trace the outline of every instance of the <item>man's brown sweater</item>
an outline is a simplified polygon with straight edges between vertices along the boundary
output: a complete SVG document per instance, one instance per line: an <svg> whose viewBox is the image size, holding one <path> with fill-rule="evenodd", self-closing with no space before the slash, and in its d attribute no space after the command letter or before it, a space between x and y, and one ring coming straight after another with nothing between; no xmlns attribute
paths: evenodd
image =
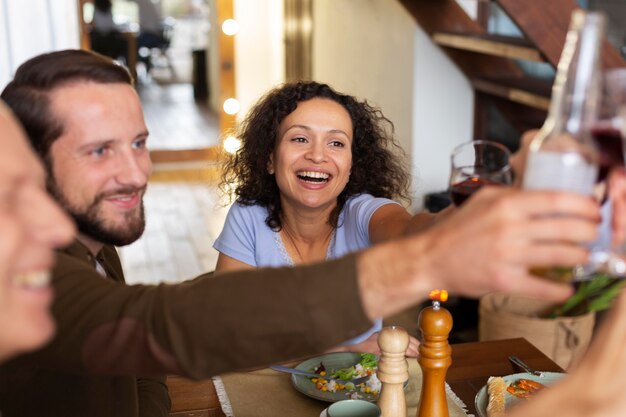
<svg viewBox="0 0 626 417"><path fill-rule="evenodd" d="M326 263L299 268L264 269L217 275L208 274L178 285L125 286L118 254L112 246L105 246L96 258L110 279L106 279L96 271L96 263L84 246L76 242L59 254L53 277L55 299L52 311L57 324L57 333L53 341L42 350L16 358L0 367L0 407L3 417L31 416L64 417L127 417L168 415L169 399L161 374L174 373L193 378L205 378L225 372L254 367L317 353L363 332L372 326L361 308L356 277L354 256Z"/></svg>

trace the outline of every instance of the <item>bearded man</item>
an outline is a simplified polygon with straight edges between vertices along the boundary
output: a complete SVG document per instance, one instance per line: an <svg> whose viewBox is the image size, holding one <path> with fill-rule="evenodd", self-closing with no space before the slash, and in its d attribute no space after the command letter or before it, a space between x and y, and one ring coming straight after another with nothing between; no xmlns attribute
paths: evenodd
<svg viewBox="0 0 626 417"><path fill-rule="evenodd" d="M46 58L32 61L21 73L30 76L25 78L18 77L2 92L8 104L14 107L48 170L47 189L77 224L78 234L74 242L60 251L53 273L55 277L73 275L85 268L96 270L102 279L123 283L124 277L115 246L127 245L140 237L145 225L142 199L151 170L151 164L146 146L148 134L139 100L128 73L124 68L86 53L73 53L72 65L61 54L56 62ZM153 375L147 377L127 376L96 377L76 371L67 372L43 368L18 373L36 393L34 402L11 391L9 397L0 395L4 415L30 415L30 407L38 407L48 415L132 415L130 410L137 410L140 416L168 416L170 403L164 377ZM134 328L131 324L118 323L127 337L133 337ZM89 355L95 359L106 346L94 346ZM65 339L66 345L58 349L72 349L71 339ZM88 60L91 64L80 63L81 55ZM76 360L88 352L76 352ZM26 95L33 100L21 100ZM57 298L57 307L63 300Z"/></svg>

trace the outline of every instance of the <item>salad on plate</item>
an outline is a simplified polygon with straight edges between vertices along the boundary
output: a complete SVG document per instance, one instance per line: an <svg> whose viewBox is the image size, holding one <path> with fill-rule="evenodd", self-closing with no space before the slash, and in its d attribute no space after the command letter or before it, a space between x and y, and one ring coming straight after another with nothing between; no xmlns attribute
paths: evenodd
<svg viewBox="0 0 626 417"><path fill-rule="evenodd" d="M328 402L334 402L347 399L361 399L375 403L378 399L382 384L376 376L376 372L378 364L378 356L369 353L335 352L307 359L295 366L295 368L303 371L316 373L322 376L331 377L331 380L299 375L291 375L291 382L295 389L312 398ZM371 375L365 382L358 384L351 383L350 381L367 375Z"/></svg>
<svg viewBox="0 0 626 417"><path fill-rule="evenodd" d="M381 383L376 376L376 371L378 363L378 357L370 353L360 353L361 359L359 363L349 367L336 369L328 369L322 361L312 371L320 375L335 378L330 380L323 378L311 378L311 382L315 384L316 389L326 392L348 391L350 399L357 399L362 398L359 393L378 395L381 388ZM368 380L357 385L349 381L366 376L371 376ZM335 379L339 380L348 381L344 384L336 381Z"/></svg>

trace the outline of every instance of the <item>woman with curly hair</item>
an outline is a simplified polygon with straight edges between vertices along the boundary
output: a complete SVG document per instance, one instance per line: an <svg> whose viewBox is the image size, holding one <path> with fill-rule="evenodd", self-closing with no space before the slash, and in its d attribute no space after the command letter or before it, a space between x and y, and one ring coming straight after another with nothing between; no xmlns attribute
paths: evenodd
<svg viewBox="0 0 626 417"><path fill-rule="evenodd" d="M254 106L241 126L239 136L243 146L226 162L221 185L222 189L237 199L228 214L224 228L213 247L220 252L216 269L221 271L245 268L302 264L340 257L379 242L427 227L434 220L432 215L422 214L412 217L405 208L392 199L408 199L409 175L404 163L404 154L393 138L393 124L376 108L351 96L338 93L327 85L314 82L300 82L283 85L269 92ZM375 334L382 327L379 320L370 331L347 342L342 350L378 351ZM418 342L413 339L407 354L416 356Z"/></svg>

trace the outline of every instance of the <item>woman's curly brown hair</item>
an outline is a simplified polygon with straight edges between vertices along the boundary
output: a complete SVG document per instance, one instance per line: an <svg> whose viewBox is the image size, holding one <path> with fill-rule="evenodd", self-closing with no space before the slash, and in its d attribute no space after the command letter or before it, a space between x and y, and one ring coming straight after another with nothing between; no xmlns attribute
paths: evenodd
<svg viewBox="0 0 626 417"><path fill-rule="evenodd" d="M338 93L326 84L308 81L285 84L270 91L254 106L240 126L237 136L242 144L238 151L226 159L223 169L221 189L231 196L235 196L239 203L246 205L258 204L267 208L268 212L266 223L273 230L278 231L282 228L280 192L274 177L268 173L267 164L276 144L280 123L297 108L298 103L315 98L330 99L343 106L349 114L353 124L352 165L349 182L338 197L337 206L330 215L329 222L333 227L337 227L338 216L349 197L363 193L368 193L374 196L409 201L409 175L405 165L405 154L393 138L394 124L383 115L380 109L371 106L365 101L359 101L354 97Z"/></svg>

